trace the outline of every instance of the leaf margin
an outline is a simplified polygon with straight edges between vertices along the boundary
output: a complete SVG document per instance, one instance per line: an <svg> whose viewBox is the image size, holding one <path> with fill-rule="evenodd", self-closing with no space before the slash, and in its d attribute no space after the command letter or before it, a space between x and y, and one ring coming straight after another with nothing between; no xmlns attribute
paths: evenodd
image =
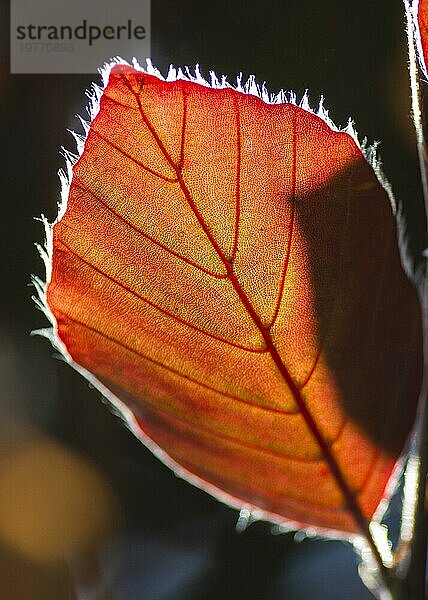
<svg viewBox="0 0 428 600"><path fill-rule="evenodd" d="M250 513L252 522L256 520L267 521L279 527L281 532L298 531L307 536L349 541L366 562L368 543L361 534L352 534L320 527L303 529L298 522L281 518L239 500L187 470L173 460L150 438L142 430L131 410L93 375L73 360L57 333L57 322L47 303L46 290L51 280L52 268L53 242L52 234L54 225L61 220L66 211L69 191L73 175L73 168L84 151L86 138L92 122L99 113L101 96L107 86L112 69L118 66L129 67L168 82L182 79L213 89L231 88L239 92L255 96L269 104L285 103L294 105L322 119L332 131L348 134L362 153L389 198L393 215L399 226L400 212L393 196L391 186L382 171L377 142L370 145L365 137L361 143L353 121L350 117L345 128L340 128L333 122L324 106L324 99L321 95L317 109L311 108L307 89L299 103L295 93L281 90L276 94L269 93L265 84L258 85L254 76L250 76L246 82L242 83L242 72L238 75L235 85L230 84L225 76L219 77L210 70L210 81L206 80L201 73L199 65L195 66L194 75L188 67L178 68L170 65L166 77L147 59L146 68L142 67L134 57L132 64L116 56L99 69L103 85L94 84L86 93L90 101L86 108L90 121L78 116L84 135L69 130L75 141L77 154L62 147L62 153L65 160L65 168L59 171L61 187L61 200L58 204L58 215L51 224L43 214L39 220L43 223L45 234L44 245L36 244L45 265L45 282L36 276L31 277L37 293L33 300L50 322L51 327L34 330L32 334L46 337L67 363L101 393L113 411L151 452L176 475L225 504L245 514ZM385 489L384 494L370 522L373 541L378 548L385 548L385 541L380 525L404 468L408 449L407 444L397 462ZM409 276L405 255L399 243L402 265ZM381 551L382 562L389 567L391 557ZM377 561L368 559L375 570Z"/></svg>

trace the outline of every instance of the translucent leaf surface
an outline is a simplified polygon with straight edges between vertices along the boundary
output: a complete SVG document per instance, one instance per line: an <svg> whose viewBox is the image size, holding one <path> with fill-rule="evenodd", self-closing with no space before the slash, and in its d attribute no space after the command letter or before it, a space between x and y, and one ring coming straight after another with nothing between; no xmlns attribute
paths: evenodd
<svg viewBox="0 0 428 600"><path fill-rule="evenodd" d="M421 354L419 310L416 295L401 268L391 201L351 134L335 130L323 118L290 102L269 103L253 94L217 84L217 89L188 80L166 81L127 66L113 68L79 160L74 164L67 205L53 228L52 274L47 290L47 304L54 317L55 332L68 357L123 411L133 429L156 454L185 478L235 506L244 506L269 519L323 532L364 533L382 499L412 424L420 382Z"/></svg>

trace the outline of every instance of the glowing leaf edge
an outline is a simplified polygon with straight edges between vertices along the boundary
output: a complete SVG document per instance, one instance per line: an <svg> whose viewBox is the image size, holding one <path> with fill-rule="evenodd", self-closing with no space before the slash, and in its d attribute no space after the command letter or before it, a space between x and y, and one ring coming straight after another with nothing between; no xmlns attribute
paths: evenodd
<svg viewBox="0 0 428 600"><path fill-rule="evenodd" d="M256 96L268 104L292 104L322 119L332 131L345 133L349 135L361 151L387 193L395 217L399 216L392 196L391 189L381 170L381 164L377 155L377 144L369 146L366 140L360 143L353 122L349 119L346 128L339 128L333 122L324 106L322 97L316 110L311 109L306 91L299 103L294 92L285 93L282 89L278 94L270 94L264 85L258 85L252 75L242 84L242 75L238 76L235 85L231 85L224 76L219 78L211 71L210 81L204 80L197 65L193 74L188 67L184 69L170 67L165 78L148 60L145 69L134 59L132 65L118 57L101 68L102 86L94 84L88 93L89 99L88 111L90 122L80 119L85 135L72 133L76 141L77 154L62 149L67 167L59 173L61 184L61 201L58 207L58 216L51 225L46 218L42 217L45 229L45 245L39 249L45 264L46 274L46 282L37 277L32 278L37 292L36 304L44 313L53 327L32 332L47 337L68 363L97 389L109 402L115 413L123 419L129 428L155 456L171 469L178 476L213 496L224 503L237 509L251 512L252 520L265 520L279 524L282 530L302 530L300 524L282 518L274 519L272 513L266 513L262 510L254 510L254 505L248 505L183 468L173 460L156 444L142 432L132 412L93 375L74 361L58 336L56 320L46 301L46 289L51 279L53 245L52 240L52 229L54 224L60 222L66 210L73 168L83 152L87 135L91 124L99 112L100 100L108 81L112 69L119 65L127 66L165 81L184 80L215 89L231 88L239 92ZM384 495L372 519L372 523L380 523L401 472L404 460L399 459L387 485ZM361 536L316 527L317 534L332 539L345 539L361 546ZM313 535L313 530L309 528L304 530L308 535ZM389 562L389 557L385 556L385 563Z"/></svg>

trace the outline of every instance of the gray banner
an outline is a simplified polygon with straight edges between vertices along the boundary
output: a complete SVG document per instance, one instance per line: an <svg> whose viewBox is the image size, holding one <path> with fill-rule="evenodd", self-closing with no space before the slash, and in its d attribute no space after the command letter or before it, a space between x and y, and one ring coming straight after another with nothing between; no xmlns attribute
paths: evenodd
<svg viewBox="0 0 428 600"><path fill-rule="evenodd" d="M129 61L135 56L143 65L146 58L150 57L150 0L72 0L11 0L11 73L96 73L98 67L115 56L119 56Z"/></svg>

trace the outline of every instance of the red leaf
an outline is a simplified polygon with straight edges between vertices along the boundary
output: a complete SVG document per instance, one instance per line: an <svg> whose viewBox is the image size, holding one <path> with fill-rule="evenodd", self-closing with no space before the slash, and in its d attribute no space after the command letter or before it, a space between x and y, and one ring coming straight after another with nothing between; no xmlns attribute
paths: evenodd
<svg viewBox="0 0 428 600"><path fill-rule="evenodd" d="M397 248L395 222L387 194L350 134L334 130L322 118L291 103L268 103L254 95L226 87L217 90L187 80L167 81L121 65L113 69L80 157L74 167L65 213L53 228L52 276L47 291L47 303L55 319L55 331L75 364L95 375L94 382L115 402L125 403L136 419L125 413L133 428L157 455L184 477L232 505L249 507L268 519L339 532L364 534L384 494L411 427L420 383L421 355L419 310L416 295L403 272Z"/></svg>

